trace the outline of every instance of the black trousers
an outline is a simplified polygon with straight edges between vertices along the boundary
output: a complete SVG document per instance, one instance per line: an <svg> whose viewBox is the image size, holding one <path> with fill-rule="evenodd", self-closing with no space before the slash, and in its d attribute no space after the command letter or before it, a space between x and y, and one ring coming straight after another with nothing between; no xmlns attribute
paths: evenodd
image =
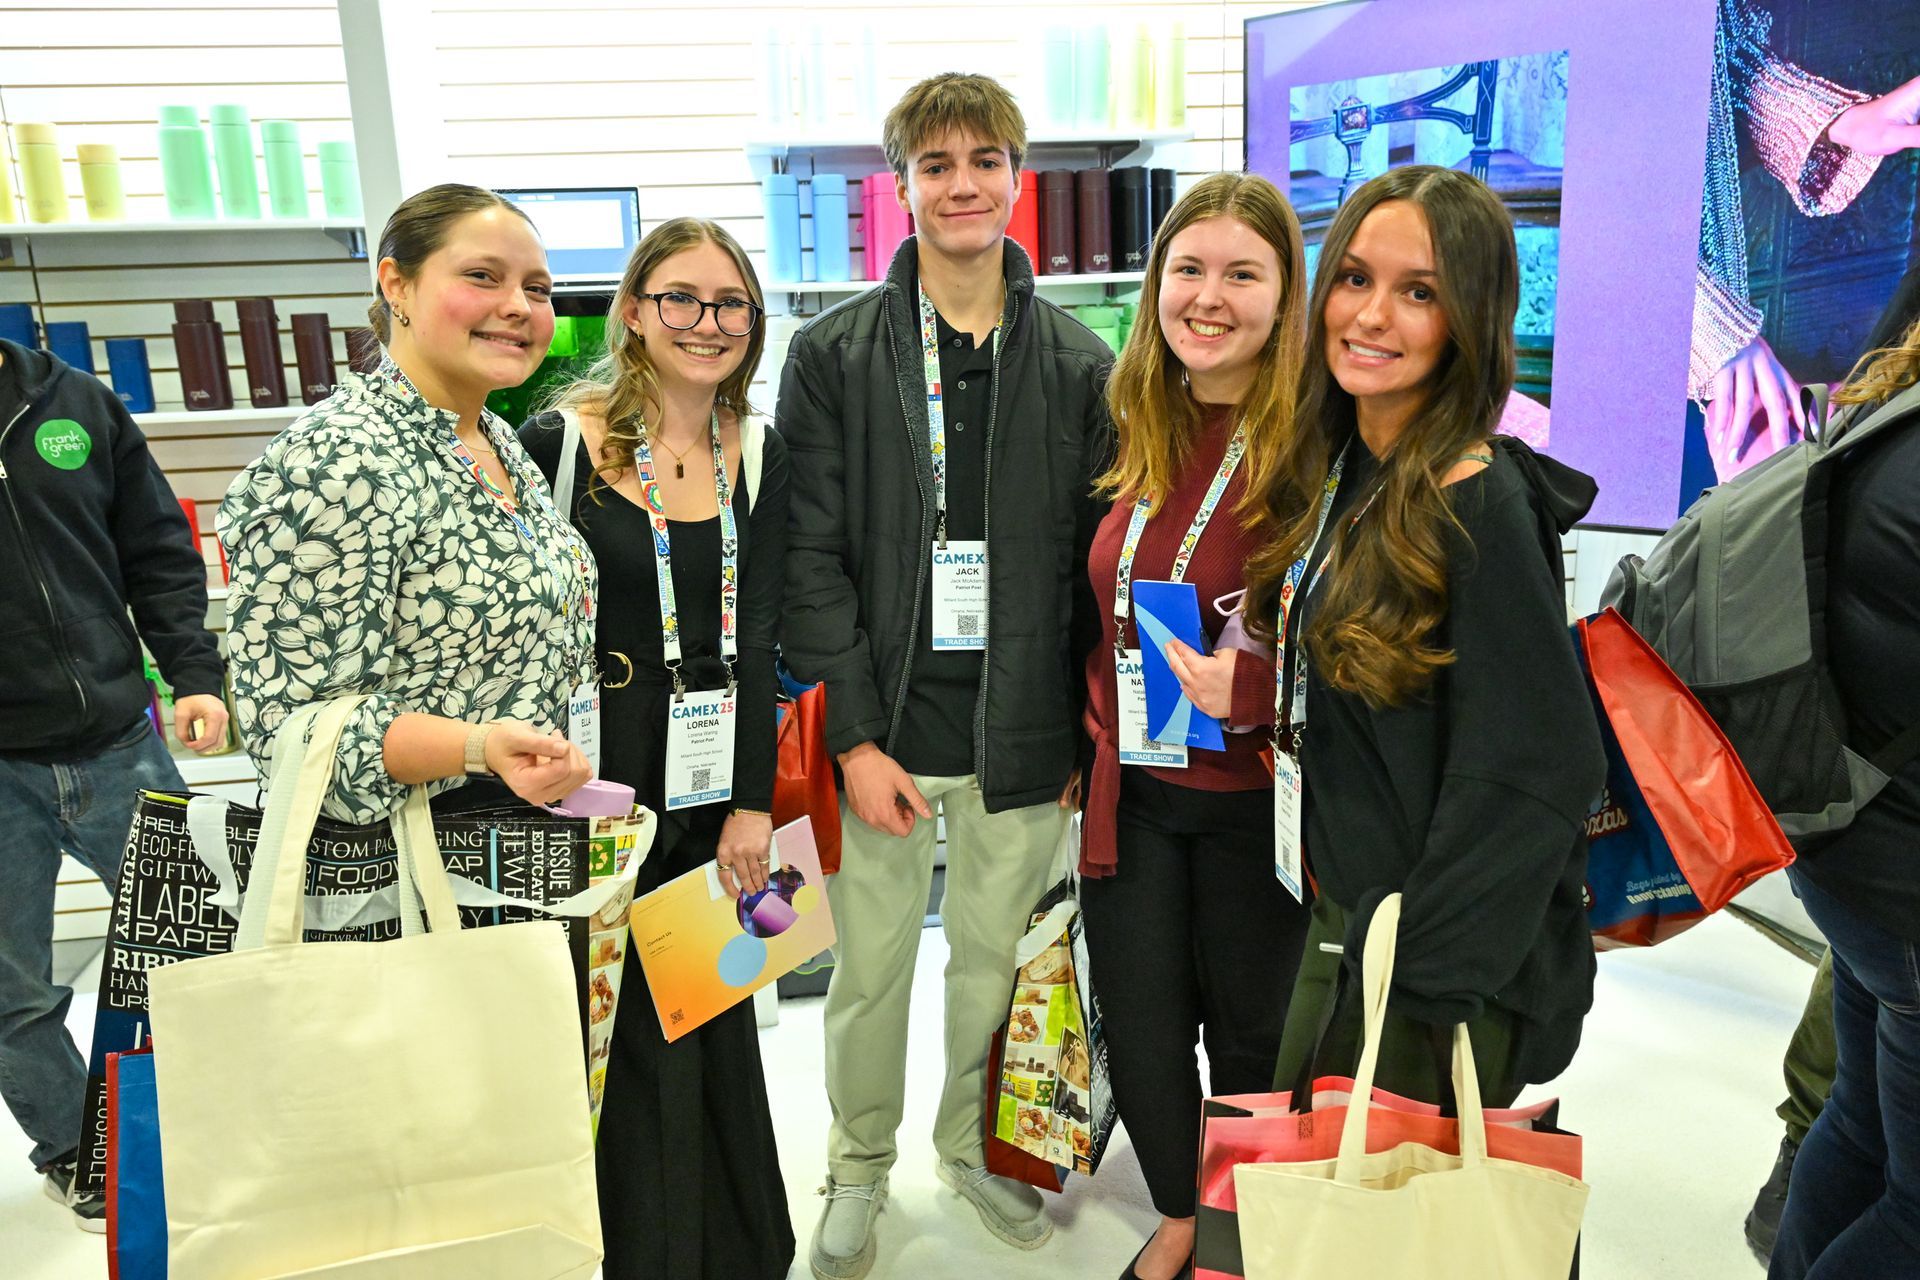
<svg viewBox="0 0 1920 1280"><path fill-rule="evenodd" d="M1134 767L1125 767L1117 822L1118 866L1114 875L1083 880L1081 898L1093 976L1100 1003L1116 1105L1139 1158L1154 1205L1166 1217L1188 1217L1195 1212L1201 1101L1205 1096L1267 1091L1271 1086L1288 999L1301 959L1310 914L1278 881L1273 870L1272 791L1218 793L1167 784ZM1210 1084L1203 1090L1194 1049L1204 1033Z"/></svg>

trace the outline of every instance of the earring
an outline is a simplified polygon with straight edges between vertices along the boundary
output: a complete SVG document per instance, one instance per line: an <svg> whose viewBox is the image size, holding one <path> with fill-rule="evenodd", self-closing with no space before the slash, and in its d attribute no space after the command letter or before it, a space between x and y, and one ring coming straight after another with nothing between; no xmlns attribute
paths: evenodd
<svg viewBox="0 0 1920 1280"><path fill-rule="evenodd" d="M403 327L409 327L411 322L409 317L402 313L396 310L394 314L399 324Z"/></svg>

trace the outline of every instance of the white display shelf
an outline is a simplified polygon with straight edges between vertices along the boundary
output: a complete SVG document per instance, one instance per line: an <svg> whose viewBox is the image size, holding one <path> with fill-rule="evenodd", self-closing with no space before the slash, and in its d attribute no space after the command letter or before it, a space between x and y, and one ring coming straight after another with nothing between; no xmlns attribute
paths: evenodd
<svg viewBox="0 0 1920 1280"><path fill-rule="evenodd" d="M769 294L852 294L866 291L881 282L866 280L847 281L778 281L765 284L762 291ZM1034 275L1035 287L1046 288L1091 285L1139 285L1145 278L1144 272L1110 272L1101 273L1058 275Z"/></svg>
<svg viewBox="0 0 1920 1280"><path fill-rule="evenodd" d="M1106 128L1097 130L1044 132L1029 136L1026 147L1029 152L1039 148L1092 147L1138 147L1191 140L1195 135L1191 128L1161 130L1121 128ZM793 152L852 150L881 151L880 130L877 125L869 132L860 134L824 132L762 135L748 140L744 148L749 156L778 156Z"/></svg>
<svg viewBox="0 0 1920 1280"><path fill-rule="evenodd" d="M310 406L303 404L290 404L286 406L267 408L244 407L227 410L203 411L173 410L134 414L134 421L143 427L184 425L189 424L290 423Z"/></svg>
<svg viewBox="0 0 1920 1280"><path fill-rule="evenodd" d="M365 224L359 220L334 218L310 219L280 219L264 217L256 220L235 219L142 221L76 221L57 223L0 223L0 238L15 236L32 239L55 237L276 231L365 232Z"/></svg>

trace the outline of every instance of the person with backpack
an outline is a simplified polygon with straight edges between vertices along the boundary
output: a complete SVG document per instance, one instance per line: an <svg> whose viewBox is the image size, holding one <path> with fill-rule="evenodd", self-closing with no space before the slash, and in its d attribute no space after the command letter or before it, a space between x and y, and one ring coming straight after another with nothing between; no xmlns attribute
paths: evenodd
<svg viewBox="0 0 1920 1280"><path fill-rule="evenodd" d="M1784 1208L1794 1160L1831 1092L1835 1071L1831 958L1830 950L1820 958L1803 1014L1791 1038L1782 1066L1787 1095L1776 1109L1785 1129L1773 1168L1759 1190L1743 1225L1745 1240L1763 1266L1769 1260ZM1920 260L1914 261L1896 286L1864 346L1868 352L1897 345L1910 326L1920 320Z"/></svg>
<svg viewBox="0 0 1920 1280"><path fill-rule="evenodd" d="M1830 943L1836 1068L1831 1093L1797 1153L1768 1271L1772 1280L1863 1280L1920 1274L1920 912L1920 876L1915 875L1914 854L1920 831L1920 759L1913 754L1920 716L1920 520L1920 323L1915 321L1896 344L1868 353L1833 400L1846 411L1828 432L1825 495L1828 524L1825 613L1827 658L1850 748L1888 765L1885 785L1827 840L1807 848L1788 874L1810 917Z"/></svg>
<svg viewBox="0 0 1920 1280"><path fill-rule="evenodd" d="M1334 1072L1352 1066L1360 1050L1359 958L1374 909L1391 893L1405 902L1377 1083L1398 1094L1437 1103L1448 1083L1448 1055L1433 1051L1455 1024L1468 1023L1486 1101L1505 1106L1525 1084L1553 1079L1572 1059L1592 997L1595 966L1583 898L1586 816L1606 774L1600 733L1567 627L1559 535L1592 504L1592 480L1493 430L1512 384L1518 266L1510 215L1484 183L1451 169L1417 165L1394 169L1360 187L1334 217L1322 250L1309 307L1307 354L1293 437L1286 446L1271 504L1282 534L1252 565L1246 616L1277 638L1275 859L1294 887L1317 881L1312 923L1283 1033L1275 1087L1292 1088L1316 1059Z"/></svg>
<svg viewBox="0 0 1920 1280"><path fill-rule="evenodd" d="M556 410L525 423L519 436L598 564L602 589L594 656L602 678L599 776L629 785L659 820L659 836L635 888L639 895L704 864L717 861L721 886L735 897L764 890L769 878L775 757L775 629L781 606L787 528L787 456L782 440L747 402L765 341L764 295L738 241L716 223L681 217L654 227L633 252L610 307L608 353L590 377L560 392ZM652 1015L644 970L630 957L624 973L632 1015L615 1019L599 1133L598 1177L608 1280L770 1280L787 1275L795 1249L763 1073L753 1001L744 1001L669 1045ZM689 707L734 720L730 753L715 757L682 731Z"/></svg>

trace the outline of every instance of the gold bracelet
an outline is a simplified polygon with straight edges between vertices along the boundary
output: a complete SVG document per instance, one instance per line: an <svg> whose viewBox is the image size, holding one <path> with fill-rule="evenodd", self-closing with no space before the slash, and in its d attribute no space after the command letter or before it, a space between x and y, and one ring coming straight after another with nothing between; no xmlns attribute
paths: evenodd
<svg viewBox="0 0 1920 1280"><path fill-rule="evenodd" d="M730 810L730 816L759 816L771 819L772 816L770 812L752 809L736 807Z"/></svg>

